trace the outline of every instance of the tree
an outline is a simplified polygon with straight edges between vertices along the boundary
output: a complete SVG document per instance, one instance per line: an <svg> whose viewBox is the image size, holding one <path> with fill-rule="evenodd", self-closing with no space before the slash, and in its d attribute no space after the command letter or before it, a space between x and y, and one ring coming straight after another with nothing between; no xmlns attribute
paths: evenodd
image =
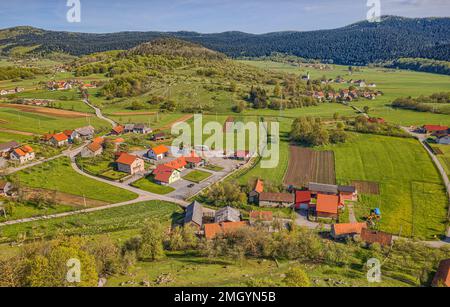
<svg viewBox="0 0 450 307"><path fill-rule="evenodd" d="M278 82L275 86L273 94L276 97L281 97L282 92L279 84Z"/></svg>
<svg viewBox="0 0 450 307"><path fill-rule="evenodd" d="M309 278L307 275L301 268L297 267L294 267L289 269L289 270L286 274L286 276L283 281L288 287L309 287L311 286Z"/></svg>
<svg viewBox="0 0 450 307"><path fill-rule="evenodd" d="M364 112L364 113L368 114L370 110L370 107L368 106L364 106L363 110Z"/></svg>
<svg viewBox="0 0 450 307"><path fill-rule="evenodd" d="M162 224L153 220L145 222L143 227L141 231L141 244L139 250L139 257L143 259L147 259L153 261L159 260L165 257L163 242L164 230Z"/></svg>

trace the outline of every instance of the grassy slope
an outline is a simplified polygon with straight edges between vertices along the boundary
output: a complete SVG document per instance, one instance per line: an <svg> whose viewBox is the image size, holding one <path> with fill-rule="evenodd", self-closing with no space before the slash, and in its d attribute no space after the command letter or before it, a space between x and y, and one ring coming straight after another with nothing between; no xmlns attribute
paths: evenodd
<svg viewBox="0 0 450 307"><path fill-rule="evenodd" d="M335 151L337 179L340 184L347 184L354 180L363 180L379 182L381 190L381 196L363 196L361 202L357 206L356 212L360 219L368 215L370 209L377 207L381 208L383 215L381 223L381 229L394 233L402 232L402 235L408 236L413 235L418 237L431 238L435 235L442 235L445 231L447 200L445 192L441 179L430 158L416 140L368 135L352 135L352 140L343 145L331 146L326 148Z"/></svg>
<svg viewBox="0 0 450 307"><path fill-rule="evenodd" d="M53 236L61 232L67 235L94 235L106 233L125 232L129 235L132 233L137 234L144 221L148 219L156 219L169 225L173 218L179 217L181 210L177 205L169 203L156 201L152 201L95 212L91 213L60 218L7 226L0 228L0 235L2 241L7 241L14 240L20 233L28 233L28 238L31 239L36 236ZM122 239L125 237L120 235Z"/></svg>
<svg viewBox="0 0 450 307"><path fill-rule="evenodd" d="M21 183L32 188L41 188L60 191L66 193L82 196L111 203L117 203L135 199L138 195L89 178L75 172L70 166L68 158L59 158L59 159L22 171L16 174Z"/></svg>
<svg viewBox="0 0 450 307"><path fill-rule="evenodd" d="M163 186L153 182L150 177L146 178L143 178L133 183L132 186L149 192L161 195L165 195L174 191L174 189L168 186Z"/></svg>

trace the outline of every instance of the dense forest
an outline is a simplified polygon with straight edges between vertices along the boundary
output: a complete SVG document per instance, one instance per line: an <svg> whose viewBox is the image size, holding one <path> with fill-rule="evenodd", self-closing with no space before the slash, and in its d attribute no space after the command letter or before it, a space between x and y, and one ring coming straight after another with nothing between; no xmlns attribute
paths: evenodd
<svg viewBox="0 0 450 307"><path fill-rule="evenodd" d="M446 61L450 60L450 18L434 18L412 19L399 17L385 16L380 23L359 22L340 29L305 32L280 32L257 35L238 32L229 32L214 34L201 34L193 32L124 32L108 34L97 34L75 33L48 31L26 27L15 28L0 31L0 45L6 46L2 49L2 54L7 54L15 47L20 46L37 47L33 52L51 52L60 51L75 55L82 55L111 50L127 50L149 41L165 36L174 37L201 44L205 47L225 54L231 57L254 57L269 56L275 52L289 54L304 58L321 60L331 63L351 65L364 65L370 63L390 61L400 58L425 58Z"/></svg>

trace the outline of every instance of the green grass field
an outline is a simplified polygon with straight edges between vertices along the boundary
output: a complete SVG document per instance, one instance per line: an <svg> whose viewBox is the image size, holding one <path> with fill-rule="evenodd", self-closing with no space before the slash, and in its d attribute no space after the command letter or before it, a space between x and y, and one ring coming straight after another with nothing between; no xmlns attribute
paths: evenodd
<svg viewBox="0 0 450 307"><path fill-rule="evenodd" d="M55 190L66 193L80 196L84 196L91 199L103 201L110 203L117 203L135 199L137 195L133 193L86 177L75 172L70 165L69 158L60 158L19 172L14 175L21 184L34 188L41 188L51 190Z"/></svg>
<svg viewBox="0 0 450 307"><path fill-rule="evenodd" d="M153 182L153 179L151 177L143 178L133 183L132 186L149 192L161 195L165 195L174 191L174 190L176 190L169 186L165 186L157 184L158 183Z"/></svg>
<svg viewBox="0 0 450 307"><path fill-rule="evenodd" d="M365 180L379 183L381 192L380 196L370 195L363 195L361 201L355 206L357 218L361 220L369 214L369 210L379 207L383 214L380 225L381 229L392 233L429 239L435 236L441 236L445 231L447 208L448 204L445 190L439 175L429 156L416 140L380 136L352 134L352 139L345 144L323 148L335 151L337 180L341 184L349 184L354 180Z"/></svg>
<svg viewBox="0 0 450 307"><path fill-rule="evenodd" d="M212 176L212 174L208 172L197 170L195 170L183 177L183 179L196 183L200 183L205 180Z"/></svg>
<svg viewBox="0 0 450 307"><path fill-rule="evenodd" d="M177 205L169 203L156 201L148 202L114 208L91 213L75 215L67 217L6 226L0 228L0 241L7 242L16 239L19 234L27 234L27 238L32 239L36 237L52 237L59 233L63 233L67 235L95 235L107 233L111 234L124 232L137 234L142 226L143 222L148 219L156 219L168 225L175 219L179 218L182 211Z"/></svg>

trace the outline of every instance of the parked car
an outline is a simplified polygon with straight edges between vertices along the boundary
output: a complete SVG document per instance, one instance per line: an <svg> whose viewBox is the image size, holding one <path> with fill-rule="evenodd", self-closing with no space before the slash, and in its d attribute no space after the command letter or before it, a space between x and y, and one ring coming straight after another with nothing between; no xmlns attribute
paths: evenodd
<svg viewBox="0 0 450 307"><path fill-rule="evenodd" d="M194 184L190 184L189 183L188 188L192 188L196 185Z"/></svg>

